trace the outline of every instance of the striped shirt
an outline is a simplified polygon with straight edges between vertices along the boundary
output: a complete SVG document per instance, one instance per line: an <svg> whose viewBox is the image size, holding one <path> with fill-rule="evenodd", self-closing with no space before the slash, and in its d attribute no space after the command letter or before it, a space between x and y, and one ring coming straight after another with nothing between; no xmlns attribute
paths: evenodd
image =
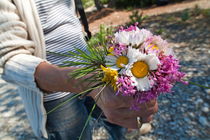
<svg viewBox="0 0 210 140"><path fill-rule="evenodd" d="M82 31L82 27L80 23L78 18L76 16L75 11L74 0L35 0L36 4L39 14L44 33L46 46L46 50L49 52L53 52L58 53L65 54L69 51L75 51L74 48L78 48L84 50L86 50L86 44ZM78 60L62 56L55 55L53 54L47 53L47 60L51 63L56 65L60 65L65 61L71 60L75 61L79 61ZM45 102L55 100L63 97L71 93L67 92L57 92L52 94L44 95L44 100Z"/></svg>

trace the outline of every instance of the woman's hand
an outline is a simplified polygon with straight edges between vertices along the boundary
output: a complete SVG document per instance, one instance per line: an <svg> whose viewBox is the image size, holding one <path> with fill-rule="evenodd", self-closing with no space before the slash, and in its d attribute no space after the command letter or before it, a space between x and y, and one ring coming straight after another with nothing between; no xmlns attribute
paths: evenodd
<svg viewBox="0 0 210 140"><path fill-rule="evenodd" d="M112 88L105 88L101 94L99 100L98 98L97 104L103 111L104 114L107 118L109 122L128 128L136 129L138 128L137 121L137 117L141 117L143 122L149 122L152 120L152 116L158 111L158 105L157 100L153 100L149 102L142 104L139 105L139 111L135 111L130 109L131 103L133 102L133 98L131 97L127 97L119 95L117 97L116 95ZM89 95L95 99L97 98L96 95L100 90L99 88L96 92L96 90Z"/></svg>
<svg viewBox="0 0 210 140"><path fill-rule="evenodd" d="M37 66L35 74L35 79L39 88L44 91L48 93L55 92L66 92L79 93L88 89L88 86L84 84L89 84L87 83L81 83L81 80L83 79L75 79L70 76L69 73L74 72L72 71L76 69L72 67L67 67L61 68L55 65L50 64L46 62L42 62ZM86 78L84 77L83 77L84 79Z"/></svg>
<svg viewBox="0 0 210 140"><path fill-rule="evenodd" d="M156 113L158 109L158 104L156 100L153 100L147 103L139 105L139 111L135 111L130 109L131 103L133 102L133 98L131 97L125 97L120 95L116 96L116 95L112 88L108 87L106 87L100 95L100 97L98 101L97 100L97 105L102 109L109 122L120 125L127 128L137 128L137 117L141 117L143 122L148 122L152 120L152 115ZM35 78L38 85L42 90L49 92L64 91L78 93L86 90L89 87L79 81L82 80L80 79L74 80L76 79L69 77L69 73L73 71L75 69L69 67L65 68L60 68L54 65L44 62L37 67L35 74ZM101 89L98 89L93 91L93 92L89 95L95 99L97 98L95 97L100 90Z"/></svg>

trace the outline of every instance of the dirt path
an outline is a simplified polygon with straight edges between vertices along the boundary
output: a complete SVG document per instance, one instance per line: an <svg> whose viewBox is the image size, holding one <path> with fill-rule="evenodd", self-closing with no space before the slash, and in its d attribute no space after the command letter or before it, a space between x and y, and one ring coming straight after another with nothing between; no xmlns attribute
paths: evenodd
<svg viewBox="0 0 210 140"><path fill-rule="evenodd" d="M115 11L112 9L105 9L107 10L102 10L102 12L93 14L93 15L88 17L88 19L90 22L90 30L94 33L98 31L100 25L103 24L108 26L111 25L117 26L118 25L122 25L129 21L129 15L131 15L132 11L120 10L122 11ZM187 1L180 3L172 4L164 6L151 8L147 9L143 9L144 16L145 15L159 15L163 14L176 12L181 11L185 9L192 8L196 6L197 5L203 9L210 8L210 0L193 0L195 1L189 0L191 1ZM103 17L101 19L94 20L94 18L98 18L97 17ZM103 15L108 15L106 16ZM139 10L140 12L140 9Z"/></svg>

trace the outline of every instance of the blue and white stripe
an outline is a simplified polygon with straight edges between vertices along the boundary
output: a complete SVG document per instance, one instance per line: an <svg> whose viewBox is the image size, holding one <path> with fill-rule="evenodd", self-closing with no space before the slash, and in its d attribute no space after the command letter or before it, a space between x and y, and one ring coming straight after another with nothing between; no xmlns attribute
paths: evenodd
<svg viewBox="0 0 210 140"><path fill-rule="evenodd" d="M75 13L75 9L74 0L35 0L36 4L39 14L44 33L46 46L46 50L49 52L53 52L58 53L65 54L69 51L74 51L74 48L78 48L86 51L86 44L82 31L82 27L79 20L76 15ZM61 65L65 61L78 61L78 60L62 56L55 55L53 54L47 53L47 60L51 63L57 65ZM44 100L45 102L50 101L61 98L71 93L67 92L58 92L52 94L46 95L44 96Z"/></svg>

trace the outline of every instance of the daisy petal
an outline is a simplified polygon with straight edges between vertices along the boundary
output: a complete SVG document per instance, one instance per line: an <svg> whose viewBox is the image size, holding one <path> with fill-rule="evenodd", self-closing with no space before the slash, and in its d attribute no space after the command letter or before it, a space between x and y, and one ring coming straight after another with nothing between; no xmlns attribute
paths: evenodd
<svg viewBox="0 0 210 140"><path fill-rule="evenodd" d="M153 54L149 55L148 54L145 58L146 63L149 65L149 69L152 70L156 70L158 68L158 64L160 64L160 62L158 58L159 57L157 57Z"/></svg>
<svg viewBox="0 0 210 140"><path fill-rule="evenodd" d="M149 77L146 77L142 78L136 79L137 83L137 89L140 91L146 91L150 89L151 88L150 81L148 78Z"/></svg>
<svg viewBox="0 0 210 140"><path fill-rule="evenodd" d="M117 58L115 56L109 55L107 56L106 56L105 60L108 61L115 62Z"/></svg>
<svg viewBox="0 0 210 140"><path fill-rule="evenodd" d="M119 68L115 66L111 66L110 68L117 71L118 69L119 71Z"/></svg>

